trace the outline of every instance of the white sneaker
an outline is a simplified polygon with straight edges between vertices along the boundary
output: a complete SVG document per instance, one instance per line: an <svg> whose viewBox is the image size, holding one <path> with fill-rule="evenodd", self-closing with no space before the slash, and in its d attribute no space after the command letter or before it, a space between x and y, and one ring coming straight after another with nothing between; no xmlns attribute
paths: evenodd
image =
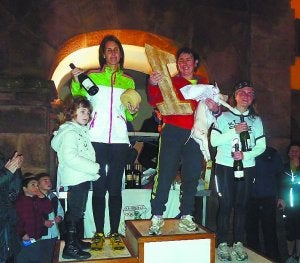
<svg viewBox="0 0 300 263"><path fill-rule="evenodd" d="M191 215L184 215L183 217L182 215L179 223L179 227L187 231L192 232L198 230L198 225L194 222L193 218L194 219Z"/></svg>
<svg viewBox="0 0 300 263"><path fill-rule="evenodd" d="M218 244L217 252L217 256L219 261L231 261L232 259L231 260L231 255L230 250L226 242L225 242Z"/></svg>
<svg viewBox="0 0 300 263"><path fill-rule="evenodd" d="M239 261L243 261L249 258L248 257L248 256L244 248L242 243L241 242L237 242L233 244L232 253L231 252L232 257L237 258L235 259Z"/></svg>
<svg viewBox="0 0 300 263"><path fill-rule="evenodd" d="M149 235L160 235L161 233L161 228L162 228L164 224L164 220L162 216L160 216L154 215L151 220L152 224L149 229Z"/></svg>

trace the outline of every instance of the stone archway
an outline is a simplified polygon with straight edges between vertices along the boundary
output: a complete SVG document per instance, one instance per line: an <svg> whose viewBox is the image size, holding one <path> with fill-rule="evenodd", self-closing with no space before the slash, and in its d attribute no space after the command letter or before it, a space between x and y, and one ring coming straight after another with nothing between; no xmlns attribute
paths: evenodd
<svg viewBox="0 0 300 263"><path fill-rule="evenodd" d="M144 49L145 43L155 46L165 51L175 54L179 45L170 39L162 36L139 30L102 30L99 31L81 34L72 38L63 44L58 53L52 67L50 77L54 82L59 94L60 89L70 80L70 69L68 65L72 62L76 65L85 69L99 67L98 60L98 49L100 41L106 34L112 34L118 37L124 47L125 57L125 61L124 68L137 71L147 74L152 70L147 60ZM206 69L203 63L201 64L197 72L208 78Z"/></svg>

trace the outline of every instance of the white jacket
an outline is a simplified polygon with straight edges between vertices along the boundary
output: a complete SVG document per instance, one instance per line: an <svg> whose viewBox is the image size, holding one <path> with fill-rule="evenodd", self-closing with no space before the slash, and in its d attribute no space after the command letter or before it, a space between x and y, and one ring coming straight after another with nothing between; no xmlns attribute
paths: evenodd
<svg viewBox="0 0 300 263"><path fill-rule="evenodd" d="M243 114L239 112L235 107L232 111L224 112L218 117L216 122L213 127L211 133L211 144L213 147L217 147L216 163L229 167L233 167L233 159L231 154L234 150L234 146L237 142L241 146L240 140L240 136L235 131L235 125L241 122L240 119L241 114L245 116L245 121L249 127L250 143L252 150L247 152L243 152L243 162L244 168L252 167L255 166L255 157L261 154L265 150L266 146L266 141L262 122L260 116L253 116L249 115L249 111L244 112Z"/></svg>
<svg viewBox="0 0 300 263"><path fill-rule="evenodd" d="M100 176L98 174L100 168L99 164L95 162L95 152L90 140L87 126L82 126L74 122L66 122L59 127L59 130L54 132L54 136L51 142L51 146L57 153L58 160L57 183L57 190L62 186L70 186L77 185L84 182L97 180Z"/></svg>

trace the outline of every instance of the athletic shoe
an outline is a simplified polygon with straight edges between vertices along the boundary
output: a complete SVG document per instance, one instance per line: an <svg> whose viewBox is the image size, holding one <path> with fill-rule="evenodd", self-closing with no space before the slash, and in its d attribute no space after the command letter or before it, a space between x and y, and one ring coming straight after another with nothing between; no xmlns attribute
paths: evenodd
<svg viewBox="0 0 300 263"><path fill-rule="evenodd" d="M113 250L121 250L125 249L125 246L122 239L120 234L116 233L114 233L110 235L110 243Z"/></svg>
<svg viewBox="0 0 300 263"><path fill-rule="evenodd" d="M99 233L99 231L97 234L96 232L91 240L91 250L102 250L105 242L105 237L103 233Z"/></svg>
<svg viewBox="0 0 300 263"><path fill-rule="evenodd" d="M162 216L158 216L154 215L151 220L152 224L150 228L149 229L149 235L159 235L161 234L161 230L164 224L164 220Z"/></svg>
<svg viewBox="0 0 300 263"><path fill-rule="evenodd" d="M179 227L187 231L192 232L198 230L198 226L194 221L192 216L190 215L184 215L183 217L182 215L179 223Z"/></svg>
<svg viewBox="0 0 300 263"><path fill-rule="evenodd" d="M217 250L217 254L218 260L223 262L224 261L231 261L231 257L230 250L226 242L224 242L219 244Z"/></svg>
<svg viewBox="0 0 300 263"><path fill-rule="evenodd" d="M244 248L242 243L241 242L237 242L233 244L232 253L231 252L232 257L239 261L243 261L248 259L248 256Z"/></svg>

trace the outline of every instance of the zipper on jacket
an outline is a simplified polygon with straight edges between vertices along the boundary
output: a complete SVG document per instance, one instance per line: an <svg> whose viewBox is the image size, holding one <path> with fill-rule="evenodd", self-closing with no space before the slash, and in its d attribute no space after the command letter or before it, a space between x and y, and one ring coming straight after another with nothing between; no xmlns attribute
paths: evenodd
<svg viewBox="0 0 300 263"><path fill-rule="evenodd" d="M112 127L112 114L113 98L113 89L116 79L116 75L117 71L114 71L111 76L111 90L110 107L110 123L109 134L109 138L108 143L111 143L111 139Z"/></svg>

